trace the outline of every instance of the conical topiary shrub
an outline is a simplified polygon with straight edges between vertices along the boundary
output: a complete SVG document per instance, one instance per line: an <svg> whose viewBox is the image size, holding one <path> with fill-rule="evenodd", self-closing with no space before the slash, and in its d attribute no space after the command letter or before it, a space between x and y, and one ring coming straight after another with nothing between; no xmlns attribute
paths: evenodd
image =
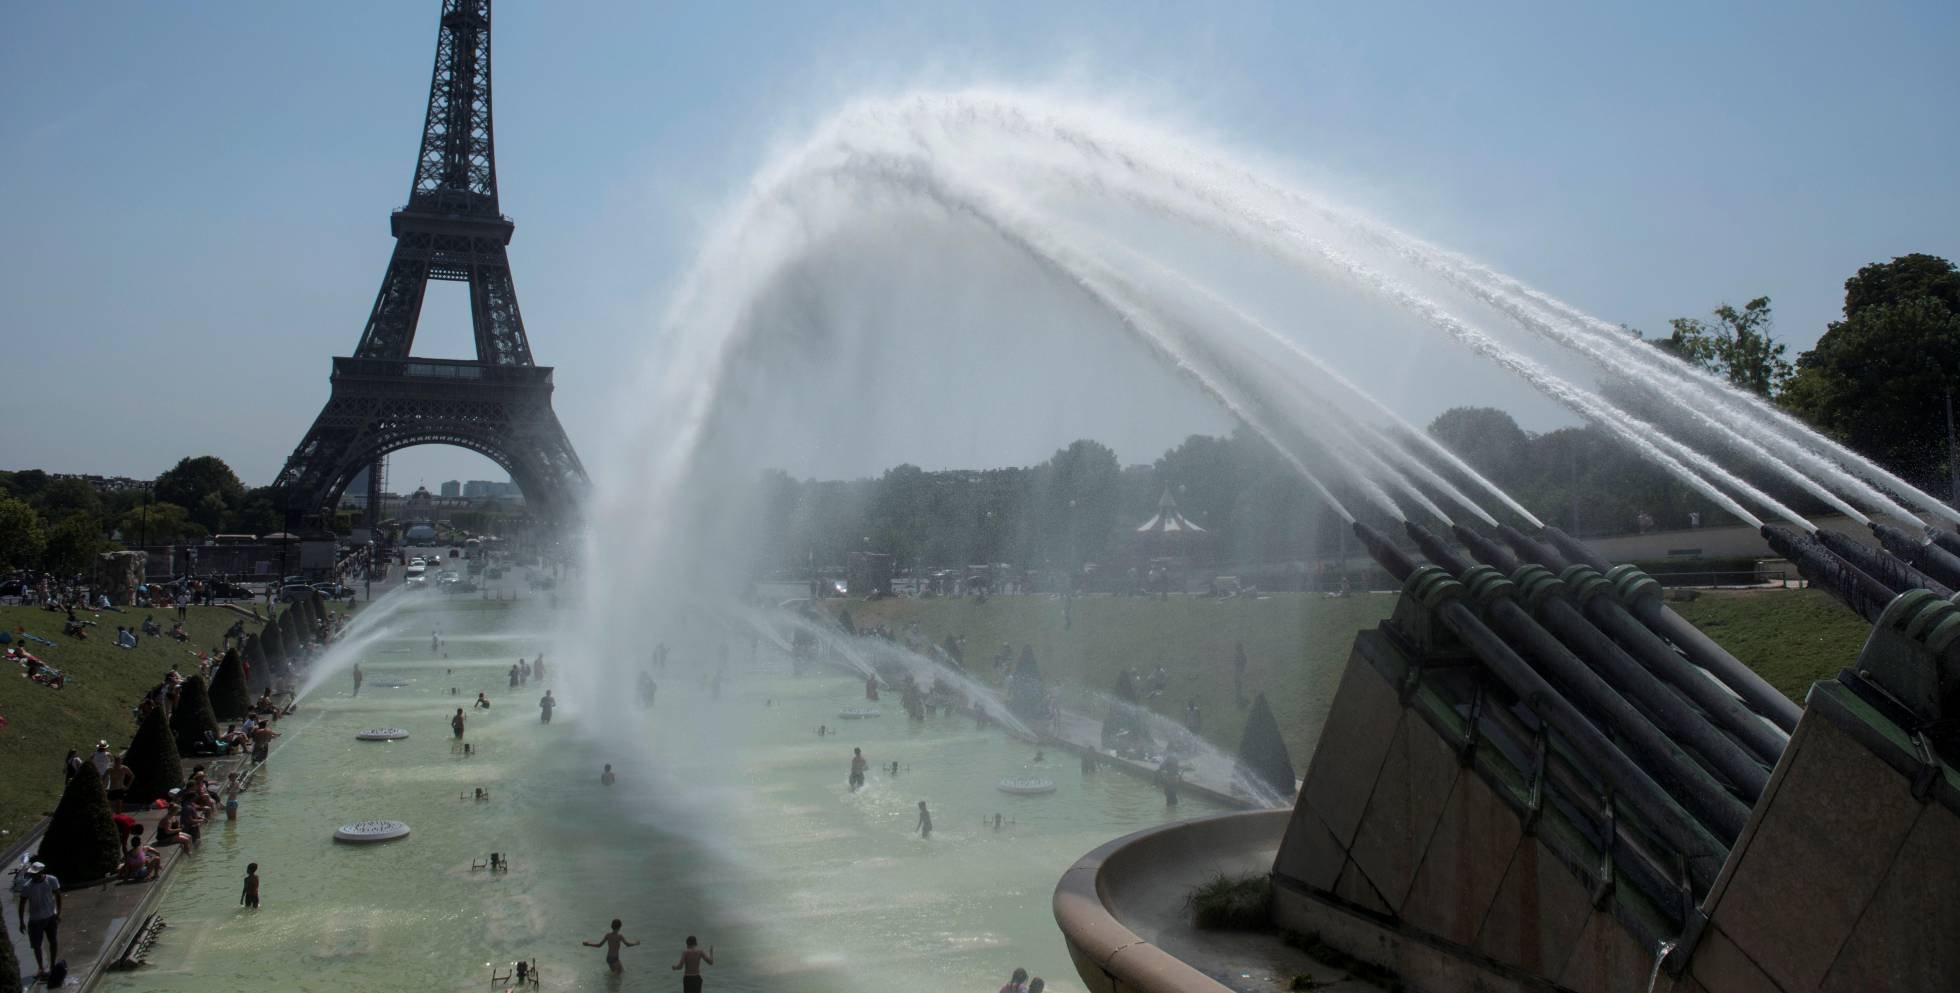
<svg viewBox="0 0 1960 993"><path fill-rule="evenodd" d="M179 752L160 710L153 710L144 716L132 741L126 761L134 776L126 798L131 803L144 804L164 796L169 789L181 787L184 776Z"/></svg>
<svg viewBox="0 0 1960 993"><path fill-rule="evenodd" d="M85 881L98 879L113 873L121 855L121 838L100 778L91 762L84 762L69 780L39 847L39 859L48 866L49 872L61 879L65 888L71 888Z"/></svg>
<svg viewBox="0 0 1960 993"><path fill-rule="evenodd" d="M1280 797L1291 799L1296 791L1295 772L1279 729L1265 695L1262 691L1255 696L1241 740L1236 767L1237 777L1270 789Z"/></svg>
<svg viewBox="0 0 1960 993"><path fill-rule="evenodd" d="M250 708L251 699L244 672L243 660L237 649L228 649L214 673L212 683L207 694L208 707L213 719L242 720Z"/></svg>
<svg viewBox="0 0 1960 993"><path fill-rule="evenodd" d="M279 615L277 623L281 634L284 659L289 669L301 659L305 643L304 634L300 627L299 618L293 605Z"/></svg>
<svg viewBox="0 0 1960 993"><path fill-rule="evenodd" d="M275 619L267 622L261 634L261 646L267 657L266 678L268 685L276 683L285 678L288 668L287 660L288 656L285 639Z"/></svg>
<svg viewBox="0 0 1960 993"><path fill-rule="evenodd" d="M180 755L193 753L208 731L214 734L218 729L212 704L201 675L192 675L183 683L178 701L171 715L171 727ZM235 653L227 651L226 660L236 661Z"/></svg>
<svg viewBox="0 0 1960 993"><path fill-rule="evenodd" d="M265 659L259 637L255 634L247 637L243 649L239 654L245 671L245 685L249 695L256 695L270 688L269 666Z"/></svg>

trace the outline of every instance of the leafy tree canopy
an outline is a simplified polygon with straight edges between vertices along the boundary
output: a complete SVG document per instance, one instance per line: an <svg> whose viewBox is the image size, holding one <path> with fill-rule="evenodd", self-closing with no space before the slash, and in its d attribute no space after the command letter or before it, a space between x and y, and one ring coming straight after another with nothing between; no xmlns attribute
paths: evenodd
<svg viewBox="0 0 1960 993"><path fill-rule="evenodd" d="M156 499L187 508L197 508L207 494L217 494L227 506L238 506L245 498L245 489L228 465L217 457L207 455L182 459L176 466L157 477L154 487Z"/></svg>
<svg viewBox="0 0 1960 993"><path fill-rule="evenodd" d="M1797 375L1782 402L1821 429L1917 485L1935 485L1949 474L1946 410L1960 376L1960 309L1948 300L1960 292L1960 280L1949 263L1927 256L1906 256L1891 263L1866 266L1847 282L1847 316L1832 324L1813 349L1800 355ZM1943 263L1946 279L1935 278L1933 263ZM1920 294L1906 297L1892 297L1895 292Z"/></svg>
<svg viewBox="0 0 1960 993"><path fill-rule="evenodd" d="M46 539L39 517L31 506L19 499L0 497L0 564L9 567L32 567L41 561Z"/></svg>
<svg viewBox="0 0 1960 993"><path fill-rule="evenodd" d="M1776 394L1792 375L1792 365L1784 358L1786 346L1771 339L1771 307L1769 297L1757 297L1739 309L1724 303L1712 311L1713 322L1692 318L1671 319L1672 334L1660 347L1690 362L1725 376L1733 385L1767 398Z"/></svg>

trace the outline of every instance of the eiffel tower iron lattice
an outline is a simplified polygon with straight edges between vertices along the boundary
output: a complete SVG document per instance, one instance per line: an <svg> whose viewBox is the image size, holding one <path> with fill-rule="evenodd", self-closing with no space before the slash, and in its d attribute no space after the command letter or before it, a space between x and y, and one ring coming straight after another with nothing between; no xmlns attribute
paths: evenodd
<svg viewBox="0 0 1960 993"><path fill-rule="evenodd" d="M330 399L273 483L281 506L289 515L327 517L358 472L400 448L443 443L479 452L509 472L535 516L560 523L572 517L589 481L551 406L552 368L535 366L516 297L506 250L515 225L499 211L491 107L491 0L444 0L423 134L408 204L390 216L396 245L354 356L334 357ZM426 359L410 355L427 285L432 278L468 283L476 360Z"/></svg>

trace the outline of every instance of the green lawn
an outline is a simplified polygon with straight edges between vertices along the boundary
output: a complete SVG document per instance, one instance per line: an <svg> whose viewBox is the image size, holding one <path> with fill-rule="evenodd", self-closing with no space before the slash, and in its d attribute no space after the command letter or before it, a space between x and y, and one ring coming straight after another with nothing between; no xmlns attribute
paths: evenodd
<svg viewBox="0 0 1960 993"><path fill-rule="evenodd" d="M937 644L949 633L965 637L968 668L985 681L994 681L989 659L1005 641L1016 652L1031 644L1047 682L1108 692L1126 665L1148 672L1162 664L1171 676L1169 688L1150 704L1158 712L1180 719L1187 701L1196 700L1202 710L1204 736L1230 752L1237 749L1246 713L1234 704L1232 681L1233 645L1242 642L1249 658L1247 691L1266 691L1296 767L1303 771L1324 720L1355 633L1389 616L1396 599L1390 595L1361 595L1344 599L1298 594L1277 594L1265 599L1129 598L1093 597L1076 599L1072 627L1064 629L1060 602L1044 597L996 597L984 604L968 599L856 601L828 604L834 610L847 606L860 628L883 623L897 632L914 623ZM1799 701L1813 681L1829 677L1854 660L1870 626L1822 592L1807 590L1709 592L1672 606L1780 689ZM1064 692L1070 706L1094 712L1093 706Z"/></svg>
<svg viewBox="0 0 1960 993"><path fill-rule="evenodd" d="M1800 702L1813 682L1835 676L1840 669L1852 666L1869 633L1870 625L1827 593L1816 589L1702 592L1695 600L1671 603L1674 609L1785 694Z"/></svg>
<svg viewBox="0 0 1960 993"><path fill-rule="evenodd" d="M968 669L990 682L994 674L987 660L1007 641L1017 656L1024 645L1031 645L1048 683L1110 692L1124 667L1134 666L1148 674L1161 665L1171 675L1167 690L1149 704L1159 712L1180 720L1188 700L1200 704L1203 736L1235 752L1246 716L1233 699L1233 649L1242 642L1248 657L1246 693L1266 692L1296 766L1301 769L1322 724L1355 634L1389 616L1396 599L1391 594L1362 595L1341 599L1286 593L1259 599L1088 597L1075 600L1072 625L1065 630L1060 601L1042 597L996 597L983 604L967 599L852 601L848 605L859 627L884 623L897 631L914 621L937 644L949 633L964 636ZM1068 706L1093 712L1092 706L1064 694Z"/></svg>
<svg viewBox="0 0 1960 993"><path fill-rule="evenodd" d="M90 754L97 739L108 739L115 748L125 747L134 728L132 708L174 666L184 673L196 670L191 648L215 646L239 615L221 607L190 607L186 626L192 640L183 644L168 637L142 638L136 648L124 650L113 645L117 625L139 625L146 613L153 613L166 630L175 619L175 610L108 612L81 615L98 622L84 642L60 634L65 615L31 607L0 606L0 625L11 634L17 625L57 643L53 647L29 643L29 651L66 675L66 686L58 691L24 678L24 669L10 661L0 673L0 712L9 722L0 735L0 829L0 849L9 846L11 837L52 811L63 781L62 760L71 747Z"/></svg>

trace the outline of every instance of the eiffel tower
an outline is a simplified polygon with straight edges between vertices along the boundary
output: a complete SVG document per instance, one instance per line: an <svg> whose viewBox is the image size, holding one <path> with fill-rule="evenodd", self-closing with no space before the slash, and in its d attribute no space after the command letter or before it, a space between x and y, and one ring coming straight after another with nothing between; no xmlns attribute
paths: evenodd
<svg viewBox="0 0 1960 993"><path fill-rule="evenodd" d="M491 0L444 0L421 146L407 205L390 216L396 245L360 341L352 357L334 357L329 400L274 482L279 504L290 517L329 520L344 490L363 468L378 482L383 458L396 450L418 445L447 444L481 453L509 472L536 518L561 524L573 516L589 480L551 406L553 369L535 365L519 310L506 251L515 224L498 210L491 104ZM476 360L426 359L409 354L430 279L468 282ZM370 499L369 523L379 516L379 507Z"/></svg>

